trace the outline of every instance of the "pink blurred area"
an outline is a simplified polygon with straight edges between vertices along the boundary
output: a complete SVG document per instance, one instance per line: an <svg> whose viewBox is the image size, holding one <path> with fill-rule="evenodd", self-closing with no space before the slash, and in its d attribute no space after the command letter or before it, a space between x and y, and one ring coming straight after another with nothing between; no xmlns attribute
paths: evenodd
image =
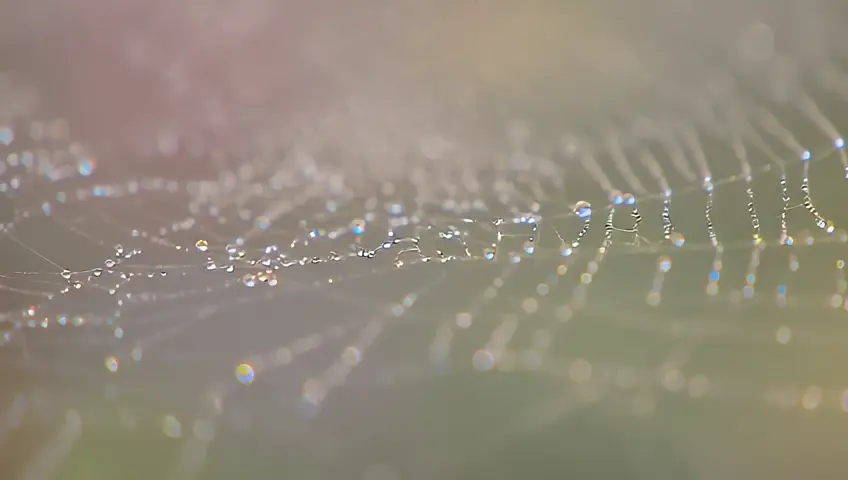
<svg viewBox="0 0 848 480"><path fill-rule="evenodd" d="M645 115L676 107L680 100L707 90L733 89L715 79L728 73L768 74L775 49L812 64L829 50L828 40L839 32L828 18L835 4L824 0L805 3L755 0L703 2L668 0L578 2L475 0L425 2L373 0L359 2L246 0L237 1L35 0L5 6L0 26L6 69L37 84L52 109L70 118L77 134L104 144L151 137L164 129L208 131L239 146L256 146L257 135L311 137L318 143L331 138L347 150L399 151L429 135L470 149L498 141L511 118L528 118L555 135L566 127L603 124L608 116Z"/></svg>

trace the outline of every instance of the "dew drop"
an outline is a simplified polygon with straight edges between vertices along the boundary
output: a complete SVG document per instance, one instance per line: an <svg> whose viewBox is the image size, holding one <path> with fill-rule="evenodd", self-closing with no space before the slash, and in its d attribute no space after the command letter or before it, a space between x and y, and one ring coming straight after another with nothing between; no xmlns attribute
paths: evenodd
<svg viewBox="0 0 848 480"><path fill-rule="evenodd" d="M86 177L92 175L95 169L96 165L94 159L84 159L79 162L77 167L79 175Z"/></svg>
<svg viewBox="0 0 848 480"><path fill-rule="evenodd" d="M670 257L666 256L661 256L658 263L658 268L659 272L665 273L670 270L672 265L672 261Z"/></svg>
<svg viewBox="0 0 848 480"><path fill-rule="evenodd" d="M117 372L119 367L119 363L118 359L114 356L108 356L105 360L105 365L107 369L108 370L113 373Z"/></svg>
<svg viewBox="0 0 848 480"><path fill-rule="evenodd" d="M8 147L14 140L14 133L12 129L8 127L0 127L0 143Z"/></svg>
<svg viewBox="0 0 848 480"><path fill-rule="evenodd" d="M354 219L350 225L351 231L354 235L359 236L365 234L366 224L364 219Z"/></svg>
<svg viewBox="0 0 848 480"><path fill-rule="evenodd" d="M162 430L165 435L170 438L175 439L182 437L181 428L181 424L174 416L170 415L166 415L163 419L161 425Z"/></svg>
<svg viewBox="0 0 848 480"><path fill-rule="evenodd" d="M488 371L493 368L495 363L495 359L491 352L482 348L481 350L476 351L472 358L472 363L475 369L479 371Z"/></svg>
<svg viewBox="0 0 848 480"><path fill-rule="evenodd" d="M591 206L589 202L584 201L580 201L575 204L573 211L579 218L586 219L590 217L592 213Z"/></svg>
<svg viewBox="0 0 848 480"><path fill-rule="evenodd" d="M242 363L237 366L235 370L235 376L238 382L244 385L248 385L252 383L255 379L255 373L253 368L250 364Z"/></svg>

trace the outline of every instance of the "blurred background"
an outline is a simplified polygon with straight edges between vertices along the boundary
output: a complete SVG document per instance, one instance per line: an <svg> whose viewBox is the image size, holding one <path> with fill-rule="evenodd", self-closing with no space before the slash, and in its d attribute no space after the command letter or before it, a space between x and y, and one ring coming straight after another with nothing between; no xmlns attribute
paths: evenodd
<svg viewBox="0 0 848 480"><path fill-rule="evenodd" d="M655 479L844 478L847 383L842 372L846 328L844 156L836 141L846 116L845 5L836 1L745 0L457 1L162 1L33 0L4 5L0 25L0 218L0 333L0 465L11 479L301 478L306 479ZM637 196L644 221L639 236L616 231L609 256L597 257L612 186ZM390 226L417 239L420 253L325 261L382 244ZM560 237L574 238L583 222L572 213L578 200L592 202L592 228L573 258L560 255ZM803 205L801 153L810 148L810 197L835 230L818 229ZM662 194L673 189L672 219L687 240L681 249L663 243ZM783 170L792 190L787 229L797 244L780 246ZM753 248L749 188L753 188L764 245ZM724 250L712 246L706 222L712 221ZM707 220L705 182L716 186ZM645 163L652 154L662 176Z"/></svg>

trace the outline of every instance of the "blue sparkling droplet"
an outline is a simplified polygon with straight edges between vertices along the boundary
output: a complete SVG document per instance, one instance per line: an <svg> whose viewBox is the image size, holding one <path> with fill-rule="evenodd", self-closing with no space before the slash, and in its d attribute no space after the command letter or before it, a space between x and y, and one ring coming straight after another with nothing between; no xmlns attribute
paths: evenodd
<svg viewBox="0 0 848 480"><path fill-rule="evenodd" d="M84 160L79 162L78 167L78 173L82 176L86 177L91 175L93 173L95 166L93 160Z"/></svg>
<svg viewBox="0 0 848 480"><path fill-rule="evenodd" d="M238 382L244 385L248 385L254 381L255 377L255 373L253 367L247 364L241 364L236 367L235 375Z"/></svg>
<svg viewBox="0 0 848 480"><path fill-rule="evenodd" d="M6 146L10 145L14 140L14 134L13 130L7 127L0 127L0 143Z"/></svg>

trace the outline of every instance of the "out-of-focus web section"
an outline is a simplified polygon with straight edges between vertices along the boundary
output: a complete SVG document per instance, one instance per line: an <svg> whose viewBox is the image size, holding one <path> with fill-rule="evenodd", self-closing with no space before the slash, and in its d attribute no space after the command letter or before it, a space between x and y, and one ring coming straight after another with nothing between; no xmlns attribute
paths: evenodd
<svg viewBox="0 0 848 480"><path fill-rule="evenodd" d="M777 10L781 2L639 4L609 1L585 6L541 2L337 5L333 2L274 4L258 1L220 5L186 3L177 8L115 4L69 10L61 22L48 2L16 7L48 35L40 47L15 33L17 77L36 82L43 107L19 107L20 90L7 89L2 106L0 192L13 203L2 234L3 251L17 260L3 263L0 285L31 300L0 317L0 358L24 379L0 429L8 437L22 428L58 426L54 438L32 450L25 472L32 478L47 478L73 466L81 430L152 431L181 444L153 477L202 478L217 462L215 451L232 432L273 439L346 433L346 411L366 411L375 396L396 395L414 403L453 380L474 387L535 380L522 400L468 429L488 438L475 449L480 458L593 403L624 416L659 418L670 401L692 408L774 412L806 410L841 416L848 394L838 372L846 332L845 223L839 204L845 190L843 50L831 25L831 2L815 2L806 9ZM396 459L410 468L456 469L447 434L430 433L431 448ZM429 424L454 414L429 407Z"/></svg>

